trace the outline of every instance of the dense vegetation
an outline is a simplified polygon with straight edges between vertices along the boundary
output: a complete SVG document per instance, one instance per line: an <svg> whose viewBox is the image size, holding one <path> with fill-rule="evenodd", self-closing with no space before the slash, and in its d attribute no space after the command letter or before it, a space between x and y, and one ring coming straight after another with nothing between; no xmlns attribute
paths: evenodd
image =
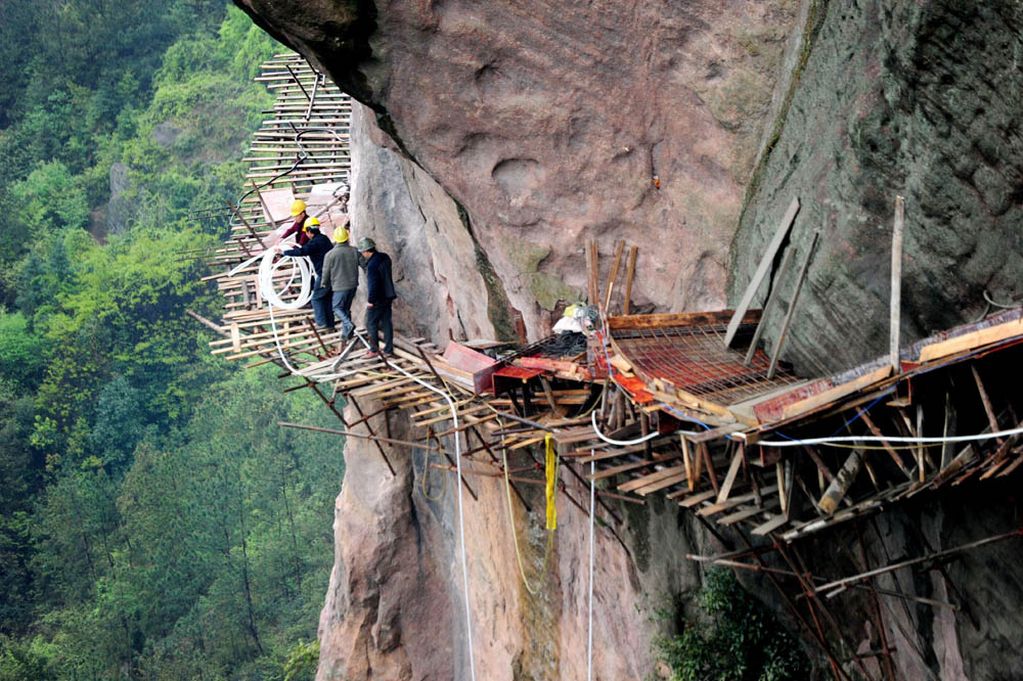
<svg viewBox="0 0 1023 681"><path fill-rule="evenodd" d="M224 203L240 193L244 145L271 99L250 77L277 46L224 0L13 0L0 5L0 208L0 679L303 679L315 662L315 626L331 562L331 506L343 471L337 439L277 428L279 418L325 423L324 412L301 393L282 395L273 370L241 372L209 356L207 332L183 313L188 308L216 317L216 294L199 280L204 271L193 255L221 236Z"/></svg>
<svg viewBox="0 0 1023 681"><path fill-rule="evenodd" d="M706 580L697 600L698 612L690 619L682 623L682 632L677 636L657 641L657 654L671 672L671 681L802 681L810 677L810 663L796 639L787 632L765 606L743 590L732 572L716 568L707 573Z"/></svg>

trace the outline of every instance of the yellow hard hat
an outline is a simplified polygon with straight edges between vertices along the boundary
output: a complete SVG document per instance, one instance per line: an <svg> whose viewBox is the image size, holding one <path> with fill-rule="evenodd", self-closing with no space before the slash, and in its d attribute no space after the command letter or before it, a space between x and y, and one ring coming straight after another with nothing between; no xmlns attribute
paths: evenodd
<svg viewBox="0 0 1023 681"><path fill-rule="evenodd" d="M321 223L316 217L310 216L304 221L303 228L307 230L313 227L319 227Z"/></svg>
<svg viewBox="0 0 1023 681"><path fill-rule="evenodd" d="M306 204L302 199L297 199L292 203L291 210L291 214L294 218L306 210Z"/></svg>
<svg viewBox="0 0 1023 681"><path fill-rule="evenodd" d="M578 305L574 304L570 304L564 309L563 316L567 318L573 318L578 310Z"/></svg>
<svg viewBox="0 0 1023 681"><path fill-rule="evenodd" d="M343 227L341 227L334 230L334 239L335 243L340 244L348 242L349 238L349 234L348 230Z"/></svg>

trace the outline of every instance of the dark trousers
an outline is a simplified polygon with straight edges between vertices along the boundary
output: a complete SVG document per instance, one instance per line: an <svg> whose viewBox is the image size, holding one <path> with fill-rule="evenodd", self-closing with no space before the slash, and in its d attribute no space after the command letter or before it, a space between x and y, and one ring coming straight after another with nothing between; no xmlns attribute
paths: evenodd
<svg viewBox="0 0 1023 681"><path fill-rule="evenodd" d="M336 320L340 320L342 328L341 329L342 335L347 336L354 328L354 324L351 318L351 306L357 290L356 288L340 291L333 291L332 298L332 310Z"/></svg>
<svg viewBox="0 0 1023 681"><path fill-rule="evenodd" d="M331 308L331 289L320 286L320 278L316 277L314 280L312 297L311 302L315 322L318 327L332 329L334 326L334 320Z"/></svg>
<svg viewBox="0 0 1023 681"><path fill-rule="evenodd" d="M378 331L383 331L384 339L384 353L393 353L392 301L381 303L374 303L373 307L367 308L366 325L368 340L373 352L379 352L378 337Z"/></svg>

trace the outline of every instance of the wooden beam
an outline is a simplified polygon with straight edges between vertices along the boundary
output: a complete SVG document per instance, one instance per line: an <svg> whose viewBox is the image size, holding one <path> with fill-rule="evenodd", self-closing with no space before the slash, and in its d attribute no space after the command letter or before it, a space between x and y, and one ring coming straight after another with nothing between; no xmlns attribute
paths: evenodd
<svg viewBox="0 0 1023 681"><path fill-rule="evenodd" d="M1007 322L968 333L949 339L933 343L922 348L918 360L921 363L927 362L1001 341L1023 335L1023 316Z"/></svg>
<svg viewBox="0 0 1023 681"><path fill-rule="evenodd" d="M742 443L739 443L719 492L717 498L717 502L721 502L727 500L741 465L744 453Z"/></svg>
<svg viewBox="0 0 1023 681"><path fill-rule="evenodd" d="M732 318L728 325L724 342L726 347L730 346L739 327L741 319L749 308L778 251L785 239L800 207L799 197L793 199L760 262L736 309Z"/></svg>
<svg viewBox="0 0 1023 681"><path fill-rule="evenodd" d="M900 349L901 297L902 262L904 219L904 197L896 196L894 221L892 239L891 260L890 327L890 362L894 372L898 374L901 370L899 353Z"/></svg>
<svg viewBox="0 0 1023 681"><path fill-rule="evenodd" d="M776 372L778 362L796 306L817 243L819 238L819 232L815 232L805 258L785 317L778 337L774 345L767 375L768 380L773 379Z"/></svg>
<svg viewBox="0 0 1023 681"><path fill-rule="evenodd" d="M860 450L854 450L849 456L846 461L817 504L818 508L827 515L832 515L854 481L862 465L862 454Z"/></svg>
<svg viewBox="0 0 1023 681"><path fill-rule="evenodd" d="M760 322L758 323L746 355L744 359L744 364L749 367L755 354L760 339L765 328L765 321L768 315L769 311L773 309L774 304L780 297L779 291L780 287L780 282L784 280L786 274L789 266L794 249L788 247L783 254L783 259L776 277L775 278L778 283L773 285L762 309Z"/></svg>
<svg viewBox="0 0 1023 681"><path fill-rule="evenodd" d="M623 314L630 315L632 290L635 273L636 262L638 253L638 246L631 246L628 257L627 264L625 287L624 291Z"/></svg>

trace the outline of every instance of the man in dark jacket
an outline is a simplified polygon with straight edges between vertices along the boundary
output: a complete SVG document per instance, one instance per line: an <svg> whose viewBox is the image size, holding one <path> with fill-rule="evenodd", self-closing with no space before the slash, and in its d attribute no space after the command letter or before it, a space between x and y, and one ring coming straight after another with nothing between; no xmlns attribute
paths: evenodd
<svg viewBox="0 0 1023 681"><path fill-rule="evenodd" d="M358 286L359 252L349 242L349 234L346 228L337 228L334 233L335 246L324 258L322 273L324 283L332 290L332 309L335 319L340 319L342 336L347 339L352 337L355 328L351 318L351 307Z"/></svg>
<svg viewBox="0 0 1023 681"><path fill-rule="evenodd" d="M294 257L309 257L315 273L311 303L315 321L317 326L329 332L334 332L334 321L330 306L330 286L323 286L322 268L325 256L332 249L333 245L328 237L320 232L318 219L314 217L308 217L305 222L304 228L309 235L309 239L304 245L284 251L282 255Z"/></svg>
<svg viewBox="0 0 1023 681"><path fill-rule="evenodd" d="M375 242L369 238L362 238L358 247L365 262L367 290L367 306L366 325L370 351L367 356L372 357L379 356L378 331L382 329L384 336L384 352L389 355L394 355L393 344L392 303L396 297L392 276L391 260L389 256L376 250Z"/></svg>

